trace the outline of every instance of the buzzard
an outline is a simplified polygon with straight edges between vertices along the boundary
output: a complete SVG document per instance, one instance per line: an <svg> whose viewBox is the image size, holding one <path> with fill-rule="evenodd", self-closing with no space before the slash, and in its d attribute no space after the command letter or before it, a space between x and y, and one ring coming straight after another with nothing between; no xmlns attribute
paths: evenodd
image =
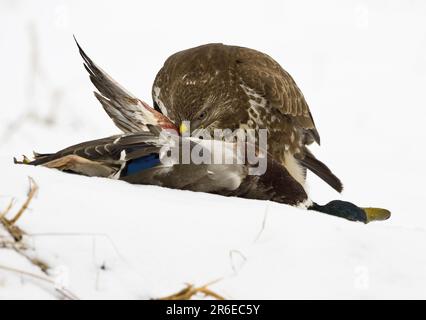
<svg viewBox="0 0 426 320"><path fill-rule="evenodd" d="M192 131L199 128L208 129L268 129L268 151L275 160L283 164L297 182L304 186L307 168L340 193L343 188L342 183L323 163L316 159L306 146L314 142L320 144L320 137L305 98L293 79L276 61L266 54L249 48L219 44L207 44L175 53L167 59L155 79L152 92L155 109L166 116L178 125L184 121L190 121Z"/></svg>

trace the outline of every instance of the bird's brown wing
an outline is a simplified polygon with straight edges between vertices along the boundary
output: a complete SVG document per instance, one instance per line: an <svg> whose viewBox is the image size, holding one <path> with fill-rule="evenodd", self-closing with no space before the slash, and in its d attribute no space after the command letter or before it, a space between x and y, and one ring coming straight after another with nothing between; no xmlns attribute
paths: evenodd
<svg viewBox="0 0 426 320"><path fill-rule="evenodd" d="M148 131L148 125L157 126L166 129L171 129L176 130L175 126L169 119L129 92L92 61L83 50L76 40L75 40L81 55L84 61L84 66L90 76L91 81L100 92L94 92L96 97L102 105L104 109L119 129L126 133L142 131Z"/></svg>
<svg viewBox="0 0 426 320"><path fill-rule="evenodd" d="M288 115L294 124L306 132L306 143L308 144L314 141L320 144L320 137L317 130L308 105L302 93L291 76L274 60L266 54L250 49L237 47L235 55L236 55L238 74L245 85L258 94L266 98L271 107L277 108L283 115Z"/></svg>
<svg viewBox="0 0 426 320"><path fill-rule="evenodd" d="M294 144L300 144L295 146L294 150L297 150L295 156L302 166L308 169L317 175L337 191L341 192L343 188L341 181L336 177L326 165L314 157L304 145L312 143L314 141L320 144L320 138L313 119L306 101L302 93L291 76L274 60L267 55L251 49L241 48L237 47L236 52L236 66L240 78L244 85L257 94L265 98L269 102L269 107L277 109L288 118L285 124L300 132L301 139L295 139Z"/></svg>

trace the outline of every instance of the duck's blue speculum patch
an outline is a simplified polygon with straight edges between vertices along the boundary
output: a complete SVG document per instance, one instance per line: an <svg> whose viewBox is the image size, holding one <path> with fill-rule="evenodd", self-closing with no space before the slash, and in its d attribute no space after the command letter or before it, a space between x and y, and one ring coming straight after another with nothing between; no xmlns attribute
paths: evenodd
<svg viewBox="0 0 426 320"><path fill-rule="evenodd" d="M152 154L145 156L135 159L129 161L123 171L122 176L126 176L130 175L135 174L144 170L154 167L160 163L159 155L157 154Z"/></svg>

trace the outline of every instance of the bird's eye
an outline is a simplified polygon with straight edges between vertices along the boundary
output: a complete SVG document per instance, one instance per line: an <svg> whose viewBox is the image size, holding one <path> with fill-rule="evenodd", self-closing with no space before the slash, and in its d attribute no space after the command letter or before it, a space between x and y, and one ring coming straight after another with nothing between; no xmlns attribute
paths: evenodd
<svg viewBox="0 0 426 320"><path fill-rule="evenodd" d="M206 116L206 112L203 112L199 114L198 118L201 120L205 118Z"/></svg>

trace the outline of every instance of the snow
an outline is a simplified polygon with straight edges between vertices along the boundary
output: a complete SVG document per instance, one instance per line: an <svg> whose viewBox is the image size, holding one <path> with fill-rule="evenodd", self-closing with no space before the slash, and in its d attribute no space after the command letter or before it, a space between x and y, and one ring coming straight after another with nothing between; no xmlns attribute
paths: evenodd
<svg viewBox="0 0 426 320"><path fill-rule="evenodd" d="M63 285L80 299L151 299L173 294L189 283L199 286L218 280L209 288L230 299L332 298L343 299L426 298L426 218L423 207L426 151L422 146L424 137L426 61L425 4L421 1L346 1L274 1L249 4L245 1L228 2L226 11L220 4L208 5L193 1L183 4L171 1L141 2L59 1L47 0L42 3L21 0L0 2L0 33L2 105L0 112L0 213L12 198L16 199L9 219L25 200L30 176L38 183L39 192L17 224L29 234L23 238L30 247L29 254L47 262L51 268L46 276L25 257L12 250L0 248L0 299L54 299L63 297L57 290ZM151 84L163 61L174 51L209 42L221 42L252 47L269 53L292 74L308 101L322 139L322 145L311 149L344 181L345 189L341 197L318 179L309 175L310 196L321 204L340 197L362 206L376 206L391 209L391 220L364 225L275 203L224 197L148 186L134 186L123 182L71 175L48 169L13 165L12 157L33 152L48 152L85 140L115 134L117 130L92 95L93 90L72 39L72 33L76 34L82 46L95 61L124 86L147 102L151 102ZM1 268L12 268L50 279L54 284Z"/></svg>

